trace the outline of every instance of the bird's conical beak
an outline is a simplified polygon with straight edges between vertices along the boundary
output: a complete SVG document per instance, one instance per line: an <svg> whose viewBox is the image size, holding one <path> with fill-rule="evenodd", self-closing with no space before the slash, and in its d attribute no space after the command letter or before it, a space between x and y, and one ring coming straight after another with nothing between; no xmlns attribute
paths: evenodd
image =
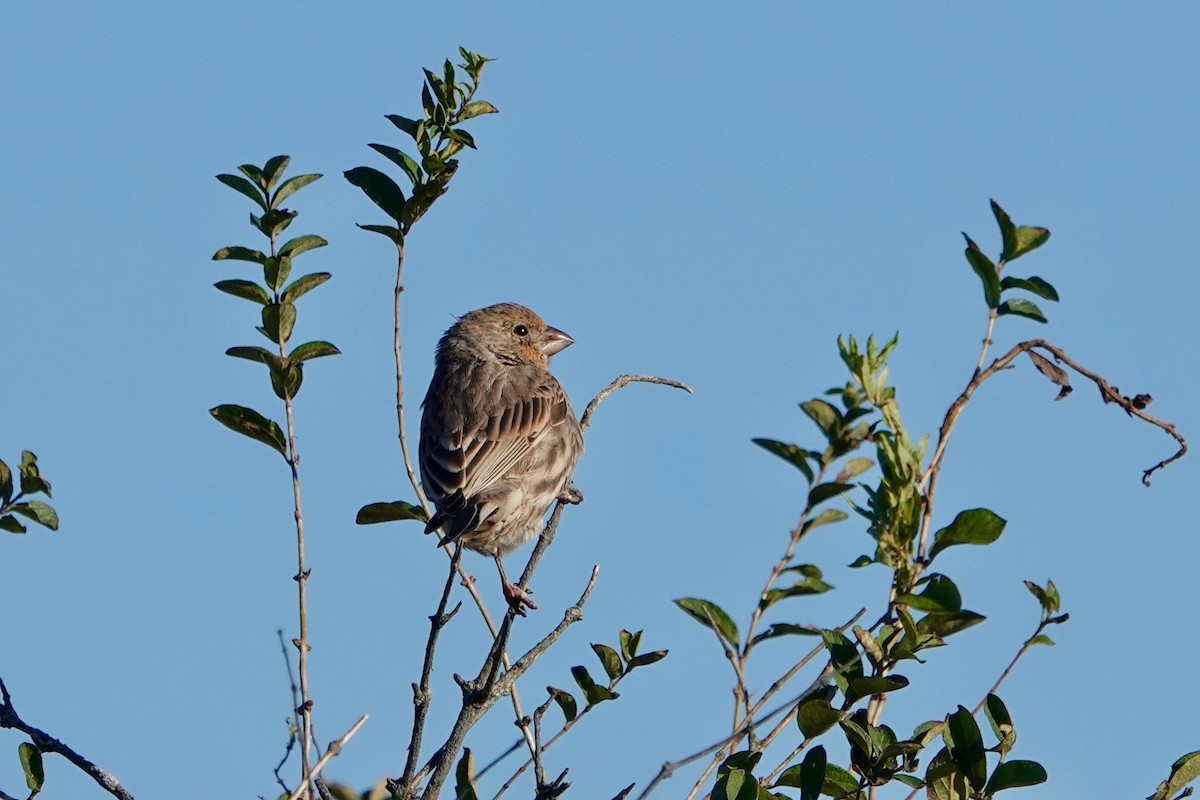
<svg viewBox="0 0 1200 800"><path fill-rule="evenodd" d="M541 351L545 356L550 357L574 343L574 339L563 331L553 327L547 327L542 338Z"/></svg>

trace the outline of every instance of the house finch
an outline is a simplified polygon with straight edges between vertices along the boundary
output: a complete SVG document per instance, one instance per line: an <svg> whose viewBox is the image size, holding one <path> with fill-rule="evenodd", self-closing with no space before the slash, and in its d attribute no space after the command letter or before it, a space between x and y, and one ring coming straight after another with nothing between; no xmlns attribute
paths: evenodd
<svg viewBox="0 0 1200 800"><path fill-rule="evenodd" d="M546 511L556 499L578 504L583 496L571 486L572 473L583 448L582 432L561 384L549 373L549 358L575 341L521 305L503 303L467 313L445 332L438 345L433 378L423 404L419 452L420 469L425 492L436 510L426 527L426 533L441 529L444 543L456 543L493 557L498 567L506 599L518 613L524 614L523 606L537 608L525 592L508 580L500 558L540 532Z"/></svg>

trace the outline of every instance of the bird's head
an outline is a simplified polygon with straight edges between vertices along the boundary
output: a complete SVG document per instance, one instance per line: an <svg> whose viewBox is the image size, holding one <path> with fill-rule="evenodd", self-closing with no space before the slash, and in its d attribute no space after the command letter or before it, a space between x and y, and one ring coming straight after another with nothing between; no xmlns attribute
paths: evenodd
<svg viewBox="0 0 1200 800"><path fill-rule="evenodd" d="M521 305L510 303L502 303L466 313L447 332L442 346L452 343L456 347L466 347L480 356L490 355L506 363L533 363L546 366L550 357L572 344L574 339L562 331L546 324L536 313Z"/></svg>

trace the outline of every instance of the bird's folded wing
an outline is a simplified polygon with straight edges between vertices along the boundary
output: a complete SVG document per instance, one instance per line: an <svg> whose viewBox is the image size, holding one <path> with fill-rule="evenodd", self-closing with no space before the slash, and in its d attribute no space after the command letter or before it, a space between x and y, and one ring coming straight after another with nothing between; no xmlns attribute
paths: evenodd
<svg viewBox="0 0 1200 800"><path fill-rule="evenodd" d="M447 431L435 436L429 430L422 438L423 452L421 456L426 491L434 501L461 491L460 497L472 498L501 480L547 431L562 423L570 410L562 386L551 376L523 391L510 384L500 394L499 410L462 430Z"/></svg>

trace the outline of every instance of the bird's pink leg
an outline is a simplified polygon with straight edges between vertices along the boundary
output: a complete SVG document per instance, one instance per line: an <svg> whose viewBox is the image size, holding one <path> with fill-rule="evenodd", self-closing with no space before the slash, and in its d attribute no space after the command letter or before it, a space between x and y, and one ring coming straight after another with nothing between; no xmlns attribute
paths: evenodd
<svg viewBox="0 0 1200 800"><path fill-rule="evenodd" d="M529 595L532 591L523 589L508 579L501 560L499 556L494 556L502 582L502 591L512 610L520 616L526 616L525 608L536 609L537 605Z"/></svg>

